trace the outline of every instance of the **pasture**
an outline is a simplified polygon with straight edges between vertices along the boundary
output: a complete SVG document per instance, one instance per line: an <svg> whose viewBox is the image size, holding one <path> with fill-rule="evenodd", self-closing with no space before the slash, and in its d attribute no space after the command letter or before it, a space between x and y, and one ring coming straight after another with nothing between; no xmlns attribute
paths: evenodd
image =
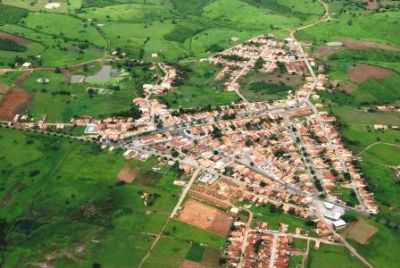
<svg viewBox="0 0 400 268"><path fill-rule="evenodd" d="M320 248L316 249L312 245L309 253L306 265L307 268L334 268L338 267L349 268L363 268L364 266L358 259L350 255L350 254L345 247L328 245L324 244L320 244Z"/></svg>
<svg viewBox="0 0 400 268"><path fill-rule="evenodd" d="M147 162L127 162L117 153L102 152L97 146L69 141L0 128L1 160L0 201L1 207L0 218L7 231L4 259L4 265L24 267L27 262L38 261L45 261L48 254L54 255L53 261L59 267L87 267L96 262L106 266L115 265L121 267L136 266L154 238L145 232L159 232L178 197L179 189L171 184L178 174L173 168L161 166L159 182L153 187L136 184L122 185L117 183L116 178L120 169L127 164L134 166L139 170L145 165L159 165L154 159ZM158 198L151 206L145 207L140 196L144 191L158 194ZM20 202L24 200L32 200L28 202ZM133 249L134 253L129 253Z"/></svg>
<svg viewBox="0 0 400 268"><path fill-rule="evenodd" d="M33 98L29 111L36 119L46 114L50 121L68 121L73 117L79 115L103 116L121 112L128 110L131 106L131 100L140 95L142 86L148 76L148 71L142 72L144 67L139 65L132 69L129 75L121 79L115 84L113 79L100 83L93 84L89 82L79 83L70 83L64 74L51 71L36 71L21 85L25 90L33 93ZM98 93L87 89L91 87L106 89L105 93ZM49 79L49 83L39 83L40 79ZM88 73L92 72L92 68L88 68Z"/></svg>

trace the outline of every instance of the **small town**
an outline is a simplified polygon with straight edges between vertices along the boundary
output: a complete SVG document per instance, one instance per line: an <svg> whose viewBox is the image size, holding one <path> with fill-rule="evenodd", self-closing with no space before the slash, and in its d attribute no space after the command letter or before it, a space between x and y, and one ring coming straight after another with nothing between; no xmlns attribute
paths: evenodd
<svg viewBox="0 0 400 268"><path fill-rule="evenodd" d="M335 232L347 226L343 217L346 211L352 210L371 215L378 214L378 209L373 193L369 192L362 176L354 163L355 156L344 146L335 125L335 118L322 109L316 101L320 91L326 90L327 78L322 72L315 73L316 62L305 53L298 42L290 38L280 42L271 35L263 35L210 57L208 62L221 66L221 70L214 79L223 79L226 90L236 92L243 101L212 110L189 112L172 110L152 97L174 90L174 83L178 72L171 66L160 63L158 67L164 74L155 84L145 84L143 88L145 96L133 99L132 103L140 110L141 118L115 117L100 119L88 117L77 117L66 123L49 124L44 119L35 123L25 115L17 115L9 125L18 128L35 128L46 131L53 128L62 129L72 126L84 127L85 139L100 143L105 150L123 149L124 158L144 160L156 156L162 161L171 165L177 164L190 181L175 181L183 190L181 198L171 216L180 217L184 199L188 196L219 207L230 209L233 216L232 226L224 253L229 267L287 267L288 256L296 253L289 243L294 237L324 243L340 243L344 240ZM256 66L257 62L262 62L261 72L271 73L277 70L304 76L304 85L290 93L287 99L262 102L248 102L240 93L240 79ZM271 205L287 213L312 222L315 227L314 231L318 238L312 238L304 230L296 229L296 233L290 233L284 224L277 230L268 229L268 221L254 227L236 217L241 210L248 211L252 218L250 207ZM341 199L335 190L339 186L353 191L357 201L354 205Z"/></svg>

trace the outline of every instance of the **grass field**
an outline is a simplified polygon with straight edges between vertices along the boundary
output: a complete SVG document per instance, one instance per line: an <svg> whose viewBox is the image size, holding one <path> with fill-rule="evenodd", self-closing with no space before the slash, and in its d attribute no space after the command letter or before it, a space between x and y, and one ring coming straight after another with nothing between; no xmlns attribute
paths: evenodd
<svg viewBox="0 0 400 268"><path fill-rule="evenodd" d="M295 228L300 228L306 231L311 231L312 227L307 225L306 220L289 214L284 213L277 209L275 209L270 205L265 206L253 207L252 210L254 214L254 224L258 222L264 222L268 223L268 227L274 230L278 230L281 223L289 225L290 232L295 232Z"/></svg>
<svg viewBox="0 0 400 268"><path fill-rule="evenodd" d="M360 262L354 257L350 255L346 248L338 246L327 245L325 244L321 244L319 249L315 249L313 246L310 248L310 252L307 261L306 268L334 268L338 267L349 268L364 268L364 265Z"/></svg>
<svg viewBox="0 0 400 268"><path fill-rule="evenodd" d="M398 21L400 17L400 12L371 13L365 16L360 12L353 12L353 14L344 14L338 15L336 19L305 30L298 33L297 37L302 40L312 41L317 44L324 43L328 41L334 41L345 38L363 39L364 40L374 41L380 43L388 43L396 45L400 45L400 37L396 34L398 30Z"/></svg>
<svg viewBox="0 0 400 268"><path fill-rule="evenodd" d="M35 118L39 118L44 115L47 115L50 121L68 121L75 116L80 115L103 116L128 110L131 105L131 100L135 97L140 96L142 86L151 75L151 71L146 70L144 66L137 65L131 69L128 76L120 80L115 84L113 79L96 84L87 83L79 84L73 84L67 81L63 74L59 73L44 71L38 71L33 73L22 85L24 89L34 93L33 99L29 111ZM90 86L107 89L107 93L103 94L93 94L86 89ZM47 84L43 84L36 82L41 78L46 78L51 81Z"/></svg>
<svg viewBox="0 0 400 268"><path fill-rule="evenodd" d="M24 267L27 262L44 261L47 254L53 255L58 263L57 267L89 267L95 262L101 262L104 266L123 267L135 267L154 238L146 233L159 232L178 198L179 188L175 188L171 183L176 177L176 170L166 167L161 167L158 181L153 185L136 184L122 185L117 183L116 177L120 168L127 164L118 153L101 152L97 146L65 141L55 138L39 136L0 128L1 159L0 170L2 176L0 181L1 231L6 235L2 245L5 249L3 256L6 267ZM158 197L153 205L145 207L139 195L143 192L157 193ZM127 163L145 171L158 164L156 160L152 159L147 162L134 161Z"/></svg>

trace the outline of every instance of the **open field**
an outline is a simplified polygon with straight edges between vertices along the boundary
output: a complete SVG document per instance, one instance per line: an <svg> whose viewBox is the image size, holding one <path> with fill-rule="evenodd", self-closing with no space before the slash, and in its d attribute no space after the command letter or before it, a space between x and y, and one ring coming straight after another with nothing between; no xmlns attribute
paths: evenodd
<svg viewBox="0 0 400 268"><path fill-rule="evenodd" d="M43 45L41 54L44 65L57 65L82 61L90 57L95 57L94 53L95 47L103 49L110 44L112 49L120 48L127 52L130 56L152 60L152 54L157 53L161 59L172 62L179 59L195 57L199 58L231 46L267 31L271 31L282 37L286 37L291 28L316 20L323 12L322 8L318 2L309 0L300 3L293 0L254 1L250 0L224 0L184 1L180 0L141 2L135 1L103 1L61 0L56 2L60 5L53 9L46 8L48 1L44 0L29 1L25 0L4 0L2 8L4 14L0 23L6 27L20 27L27 31L33 31L38 35L44 35L41 40L29 38ZM70 43L79 42L81 47L86 46L87 42L93 47L85 48L83 54L93 54L77 58ZM66 41L68 53L64 53L62 61L52 57L57 51L57 46L61 49ZM38 55L38 49L28 49L29 53L20 55ZM5 66L14 60L10 57L0 61ZM43 40L51 36L51 43Z"/></svg>
<svg viewBox="0 0 400 268"><path fill-rule="evenodd" d="M367 244L369 239L374 236L374 234L378 231L377 227L374 226L368 223L367 221L363 220L359 220L355 222L350 224L343 232L344 236L348 239L351 239L361 244Z"/></svg>
<svg viewBox="0 0 400 268"><path fill-rule="evenodd" d="M351 67L349 71L349 76L352 81L360 83L365 81L369 79L382 79L386 77L390 76L394 74L394 72L390 70L382 68L364 64L358 64L356 65Z"/></svg>
<svg viewBox="0 0 400 268"><path fill-rule="evenodd" d="M302 40L312 41L313 43L320 44L329 41L335 41L348 38L357 39L398 46L400 45L400 39L397 34L398 27L397 22L400 16L399 12L386 12L384 13L372 13L367 16L359 15L342 14L336 19L305 30L298 33L297 37Z"/></svg>
<svg viewBox="0 0 400 268"><path fill-rule="evenodd" d="M320 248L316 249L312 246L309 254L308 259L306 266L308 268L334 268L338 267L349 268L362 268L365 266L354 257L352 257L345 247L321 244Z"/></svg>
<svg viewBox="0 0 400 268"><path fill-rule="evenodd" d="M196 226L202 229L210 231L225 236L228 232L230 228L232 222L232 218L226 214L219 210L208 206L194 200L187 200L184 204L182 209L179 213L178 219L183 222L189 224Z"/></svg>
<svg viewBox="0 0 400 268"><path fill-rule="evenodd" d="M280 223L287 224L290 231L294 232L296 228L301 228L306 231L310 231L312 227L308 225L305 219L301 218L288 214L287 214L276 208L270 205L263 206L253 207L252 210L254 214L253 224L260 222L264 222L268 223L269 228L273 230L279 230Z"/></svg>
<svg viewBox="0 0 400 268"><path fill-rule="evenodd" d="M14 89L10 91L1 99L0 104L0 119L5 120L12 120L17 113L22 113L26 110L29 105L32 98L32 94L28 92L22 90L16 89Z"/></svg>
<svg viewBox="0 0 400 268"><path fill-rule="evenodd" d="M142 66L135 66L128 75L116 80L110 79L105 81L93 83L89 82L81 83L70 83L64 74L50 71L41 71L33 72L22 85L23 88L33 94L32 104L29 111L36 119L46 114L49 121L68 121L73 117L79 115L102 116L122 112L128 110L131 106L131 100L135 97L140 96L141 87L147 80L151 71L147 70ZM106 89L106 93L102 94L87 90L91 87ZM49 83L39 83L40 79L49 79ZM90 67L87 72L91 72Z"/></svg>
<svg viewBox="0 0 400 268"><path fill-rule="evenodd" d="M2 149L0 153L0 171L2 175L0 182L0 199L2 226L8 227L3 262L8 267L12 266L24 267L29 262L46 262L46 256L53 256L50 262L59 267L87 267L97 262L105 266L130 267L137 265L150 245L153 237L147 233L159 232L176 202L179 190L171 184L176 177L176 171L167 167L161 167L159 183L153 187L134 184L126 185L118 185L115 179L120 169L127 164L139 168L158 165L154 158L144 163L139 161L127 162L117 153L102 152L97 146L61 140L57 138L47 137L0 128L0 144ZM157 200L149 207L144 206L140 193L145 191L158 194ZM21 202L21 200L32 200L29 202Z"/></svg>

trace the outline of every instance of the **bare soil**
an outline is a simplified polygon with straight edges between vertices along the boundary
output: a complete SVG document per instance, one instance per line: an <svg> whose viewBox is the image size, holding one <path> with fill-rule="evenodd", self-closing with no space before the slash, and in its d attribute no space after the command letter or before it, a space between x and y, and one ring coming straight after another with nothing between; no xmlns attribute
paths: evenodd
<svg viewBox="0 0 400 268"><path fill-rule="evenodd" d="M368 223L367 221L363 220L357 220L359 221L352 223L349 227L348 226L344 232L344 235L348 238L352 239L361 244L367 244L369 239L379 230L374 226Z"/></svg>
<svg viewBox="0 0 400 268"><path fill-rule="evenodd" d="M228 234L232 221L232 217L221 211L215 208L206 205L192 199L190 199L185 202L183 209L179 213L178 219L188 224L196 226L202 229L206 230L225 236Z"/></svg>
<svg viewBox="0 0 400 268"><path fill-rule="evenodd" d="M1 99L0 104L0 119L5 120L12 120L16 114L21 113L23 113L30 103L32 99L32 93L22 90L18 89L14 89L10 91Z"/></svg>
<svg viewBox="0 0 400 268"><path fill-rule="evenodd" d="M379 9L380 5L378 0L366 0L367 9L370 10L375 10Z"/></svg>
<svg viewBox="0 0 400 268"><path fill-rule="evenodd" d="M119 181L124 181L122 182L130 183L134 181L138 174L138 171L135 169L127 166L123 168L119 171L119 172L117 177Z"/></svg>
<svg viewBox="0 0 400 268"><path fill-rule="evenodd" d="M400 48L393 46L385 44L381 44L373 42L367 41L358 40L350 39L344 39L340 41L342 41L345 48L350 49L365 49L376 48L391 51L400 51Z"/></svg>
<svg viewBox="0 0 400 268"><path fill-rule="evenodd" d="M201 264L193 261L187 260L183 260L185 261L181 264L180 268L206 268Z"/></svg>
<svg viewBox="0 0 400 268"><path fill-rule="evenodd" d="M30 41L24 38L14 35L4 32L0 32L0 39L5 40L9 40L14 42L19 45L24 46L29 45L30 43Z"/></svg>
<svg viewBox="0 0 400 268"><path fill-rule="evenodd" d="M393 75L395 73L391 70L366 64L357 64L349 69L348 74L351 80L354 82L360 83L372 78L378 79L382 79L389 76Z"/></svg>

